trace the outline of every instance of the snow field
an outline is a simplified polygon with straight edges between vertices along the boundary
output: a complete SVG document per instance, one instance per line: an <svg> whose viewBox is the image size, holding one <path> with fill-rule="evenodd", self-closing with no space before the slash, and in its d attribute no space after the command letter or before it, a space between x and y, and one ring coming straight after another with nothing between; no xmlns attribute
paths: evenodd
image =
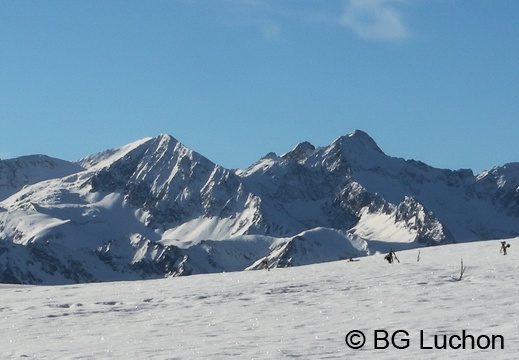
<svg viewBox="0 0 519 360"><path fill-rule="evenodd" d="M519 348L519 301L519 278L516 257L517 239L510 239L511 247L507 256L499 254L499 240L422 248L417 262L418 249L397 252L400 263L386 264L381 253L361 258L356 262L343 261L280 269L212 274L154 280L57 286L0 285L0 354L2 358L73 359L107 359L111 358L158 359L350 359L515 359ZM421 349L420 344L420 329L426 334L425 345L432 346L434 335L460 334L464 330L473 335L502 335L505 340L505 349ZM404 349L375 349L374 330L408 331L409 346ZM367 336L363 349L350 349L345 342L345 335L352 330L360 330ZM459 282L461 258L467 269Z"/></svg>

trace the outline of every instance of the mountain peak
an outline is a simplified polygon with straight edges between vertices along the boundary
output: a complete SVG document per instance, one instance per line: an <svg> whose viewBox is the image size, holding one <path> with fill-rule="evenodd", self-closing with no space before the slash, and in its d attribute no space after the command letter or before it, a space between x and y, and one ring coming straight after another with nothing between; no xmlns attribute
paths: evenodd
<svg viewBox="0 0 519 360"><path fill-rule="evenodd" d="M172 136L167 134L161 134L154 138L153 138L147 151L147 154L155 158L159 156L167 156L171 157L178 147L184 148L181 143ZM185 150L187 151L187 147Z"/></svg>
<svg viewBox="0 0 519 360"><path fill-rule="evenodd" d="M355 130L355 131L345 136L338 138L333 144L340 144L344 148L356 148L354 149L365 151L369 149L381 154L384 154L375 141L365 132L361 130Z"/></svg>
<svg viewBox="0 0 519 360"><path fill-rule="evenodd" d="M348 134L348 137L363 137L372 141L374 140L365 132L361 130L357 129L352 132L353 133Z"/></svg>
<svg viewBox="0 0 519 360"><path fill-rule="evenodd" d="M300 143L294 148L289 152L283 155L282 156L283 159L290 159L294 160L299 161L303 160L309 157L315 150L316 149L314 145L307 141L303 141L305 142Z"/></svg>
<svg viewBox="0 0 519 360"><path fill-rule="evenodd" d="M63 160L39 154L37 155L27 155L12 159L0 160L0 201L15 193L27 185L54 178L59 178L83 170L80 165Z"/></svg>
<svg viewBox="0 0 519 360"><path fill-rule="evenodd" d="M172 136L168 134L162 133L157 136L154 138L158 141L165 142L171 142L171 141L175 143L179 141Z"/></svg>

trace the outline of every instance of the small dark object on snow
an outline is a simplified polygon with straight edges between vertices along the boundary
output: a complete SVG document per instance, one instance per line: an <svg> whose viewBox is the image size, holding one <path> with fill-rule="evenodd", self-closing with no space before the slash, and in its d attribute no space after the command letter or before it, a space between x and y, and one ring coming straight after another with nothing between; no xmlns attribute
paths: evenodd
<svg viewBox="0 0 519 360"><path fill-rule="evenodd" d="M347 262L356 262L361 260L359 259L357 259L351 258L347 260L349 261Z"/></svg>
<svg viewBox="0 0 519 360"><path fill-rule="evenodd" d="M461 263L460 276L458 280L459 281L463 280L462 279L462 277L466 269L466 268L463 263L463 259L461 259Z"/></svg>
<svg viewBox="0 0 519 360"><path fill-rule="evenodd" d="M395 259L396 260L400 263L400 262L395 253L392 249L391 250L384 258L384 260L388 261L389 264L393 263Z"/></svg>
<svg viewBox="0 0 519 360"><path fill-rule="evenodd" d="M507 249L510 248L511 245L506 243L506 241L501 241L501 246L500 253L504 254L502 255L507 255Z"/></svg>
<svg viewBox="0 0 519 360"><path fill-rule="evenodd" d="M262 262L263 268L269 271L270 271L270 270L269 266L268 261L267 259L263 259Z"/></svg>

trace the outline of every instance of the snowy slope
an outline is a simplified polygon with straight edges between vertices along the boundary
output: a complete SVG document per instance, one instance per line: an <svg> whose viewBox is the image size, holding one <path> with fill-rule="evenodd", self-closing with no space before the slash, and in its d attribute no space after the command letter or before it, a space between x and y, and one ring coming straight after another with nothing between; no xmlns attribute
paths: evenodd
<svg viewBox="0 0 519 360"><path fill-rule="evenodd" d="M519 304L516 300L519 290L519 277L517 257L518 239L510 239L511 247L507 256L499 254L499 240L421 248L419 263L416 249L397 253L400 263L386 264L382 254L361 258L358 262L342 261L289 268L203 275L155 280L61 286L38 286L0 285L1 315L0 355L4 359L34 358L46 359L294 359L516 359L519 348ZM461 336L463 331L475 338L482 337L481 345L485 345L485 337L503 336L504 349L497 340L493 349L472 349L468 341L466 348L427 349L434 346L434 336ZM345 342L346 334L353 330L362 330L367 338L363 349L350 349ZM409 341L408 347L399 349L380 341L375 350L374 332L384 330L391 333L402 330L395 338L396 345L402 347ZM459 282L461 258L467 269ZM453 346L461 342L454 338Z"/></svg>
<svg viewBox="0 0 519 360"><path fill-rule="evenodd" d="M25 186L49 179L54 178L59 178L83 170L80 165L42 155L32 155L30 156L24 156L14 159L0 160L0 201L17 192Z"/></svg>
<svg viewBox="0 0 519 360"><path fill-rule="evenodd" d="M363 131L355 131L324 147L316 147L306 141L282 156L270 153L246 170L232 171L215 164L168 135L142 139L122 147L91 155L74 163L38 157L2 161L4 184L10 184L6 193L11 195L0 202L0 282L47 284L140 279L260 268L265 259L270 267L285 267L345 259L382 252L449 243L513 237L519 235L519 164L508 164L474 176L470 170L456 171L432 168L421 162L390 157Z"/></svg>

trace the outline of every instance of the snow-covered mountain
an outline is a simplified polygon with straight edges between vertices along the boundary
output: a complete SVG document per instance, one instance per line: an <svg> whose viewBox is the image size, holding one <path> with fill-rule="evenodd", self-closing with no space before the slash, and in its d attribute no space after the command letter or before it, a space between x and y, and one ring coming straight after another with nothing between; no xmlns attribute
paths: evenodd
<svg viewBox="0 0 519 360"><path fill-rule="evenodd" d="M0 160L0 201L1 201L20 190L25 186L49 179L61 177L84 170L80 165L42 155L32 155L19 157L14 159Z"/></svg>
<svg viewBox="0 0 519 360"><path fill-rule="evenodd" d="M232 171L215 164L168 135L142 139L128 145L89 156L74 163L38 156L0 161L0 282L45 283L61 283L135 279L273 267L284 267L356 257L376 253L446 243L514 237L519 235L519 164L510 164L492 169L475 177L470 169L456 171L433 168L419 161L399 159L386 155L365 132L356 131L324 147L316 147L306 141L282 156L270 153L245 170Z"/></svg>

